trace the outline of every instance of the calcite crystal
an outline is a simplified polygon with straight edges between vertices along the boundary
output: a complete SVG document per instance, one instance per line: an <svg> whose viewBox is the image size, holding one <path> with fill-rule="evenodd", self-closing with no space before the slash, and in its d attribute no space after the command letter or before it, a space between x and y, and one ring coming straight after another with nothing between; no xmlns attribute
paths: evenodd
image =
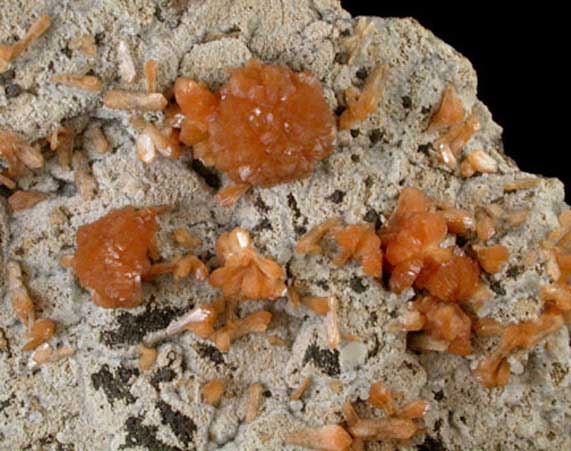
<svg viewBox="0 0 571 451"><path fill-rule="evenodd" d="M0 449L222 450L381 449L570 450L571 391L569 215L561 182L520 171L503 147L500 128L477 96L477 79L470 62L412 19L352 18L336 0L253 0L69 2L3 2L0 30L0 137L0 233L0 348ZM95 93L53 84L54 75L96 76L104 89ZM45 194L45 200L14 213L5 199L18 192ZM178 105L176 81L191 80L198 98ZM220 237L235 230L247 231L246 246L216 245ZM77 236L97 223L80 247L92 247L76 275ZM389 396L393 404L368 402L371 385L381 382ZM272 87L299 87L303 98L276 98ZM105 222L106 215L132 205L128 221ZM152 221L142 206L171 206ZM103 309L90 299L98 294L111 304L133 308ZM304 132L288 138L285 124L303 127ZM266 113L295 111L294 122ZM310 103L322 113L308 118ZM1 60L15 45L17 56ZM116 250L132 249L129 259ZM206 108L198 115L203 93Z"/></svg>

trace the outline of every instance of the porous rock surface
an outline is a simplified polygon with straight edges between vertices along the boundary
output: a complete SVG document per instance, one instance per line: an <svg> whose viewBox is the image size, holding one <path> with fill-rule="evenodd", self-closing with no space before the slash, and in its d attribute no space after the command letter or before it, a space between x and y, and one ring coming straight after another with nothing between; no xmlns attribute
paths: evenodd
<svg viewBox="0 0 571 451"><path fill-rule="evenodd" d="M8 258L21 261L26 281L41 315L58 321L57 341L76 348L76 355L64 361L34 368L22 350L26 333L10 308L3 277L0 281L0 449L281 450L286 433L300 428L344 421L340 409L345 399L366 399L369 383L382 379L392 389L404 392L406 400L421 398L430 401L426 433L405 444L371 443L368 449L570 449L571 354L568 329L562 329L533 350L515 355L509 387L486 391L471 376L470 364L494 347L494 340L478 340L474 357L464 358L446 354L417 355L406 350L405 334L388 332L384 326L400 314L413 293L391 294L353 265L336 269L326 257L299 257L293 253L296 240L309 228L335 215L350 221L382 222L389 216L401 187L411 185L468 210L499 200L506 208L528 208L531 213L524 225L494 239L510 248L511 258L503 272L490 278L496 294L484 314L505 322L536 318L541 307L537 287L547 278L542 264L523 271L518 261L554 227L564 204L562 183L544 178L537 188L505 195L501 186L521 173L502 150L501 130L476 96L477 76L467 60L412 19L374 19L374 28L349 60L345 41L353 35L356 22L335 0L152 0L3 1L0 10L0 43L13 42L40 13L53 17L52 28L0 77L0 128L12 128L32 140L47 136L58 124L72 124L78 131L94 123L102 125L113 151L101 157L86 147L99 188L97 198L85 203L75 191L72 173L61 170L51 156L46 168L20 181L22 188L44 191L51 197L32 209L8 215L3 200L0 206L0 268ZM338 149L308 179L268 189L254 189L232 209L218 208L213 195L222 179L215 174L206 174L187 156L178 161L161 159L148 167L136 159L133 130L125 113L104 109L99 96L51 84L53 74L94 72L110 87L144 90L142 77L132 86L123 85L117 74L119 41L128 44L140 75L146 59L159 61L159 87L166 90L180 74L201 79L214 89L227 79L226 67L240 65L252 57L314 72L323 82L332 109L342 109L344 89L360 85L375 65L386 64L390 73L379 110L352 130L338 133ZM204 241L197 254L211 262L217 236L238 225L252 230L255 245L264 254L274 256L309 294L338 296L343 331L363 337L362 343L343 344L335 353L327 348L322 318L289 308L285 300L243 303L241 314L267 307L275 315L268 333L240 338L225 355L189 332L159 346L158 364L144 375L137 369L137 346L146 334L161 329L195 304L212 301L217 293L206 284L189 280L176 286L169 276L145 284L145 305L131 311L105 310L94 305L69 272L58 266L59 257L73 251L76 228L128 203L137 206L168 204L177 207L160 218L159 248L166 258L176 252L169 237L174 228L186 226ZM499 162L500 173L462 179L435 165L426 149L435 137L423 132L446 84L453 82L465 104L483 117L482 128L464 150L483 148ZM215 377L225 378L228 388L217 409L200 402L200 386ZM265 387L259 417L249 424L243 422L248 385L258 382ZM69 41L82 33L96 36L97 57L87 57L68 48ZM307 376L313 382L301 401L289 401L289 393ZM285 338L290 347L271 346L268 334Z"/></svg>

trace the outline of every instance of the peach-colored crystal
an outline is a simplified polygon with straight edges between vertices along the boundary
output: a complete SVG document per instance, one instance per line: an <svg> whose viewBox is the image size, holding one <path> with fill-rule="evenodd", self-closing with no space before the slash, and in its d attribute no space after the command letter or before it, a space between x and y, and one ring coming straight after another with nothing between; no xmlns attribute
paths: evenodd
<svg viewBox="0 0 571 451"><path fill-rule="evenodd" d="M348 100L348 108L340 115L339 124L340 129L349 129L359 122L363 120L376 111L382 98L384 87L386 80L386 74L387 70L385 66L377 66L371 71L359 96L354 100L351 96Z"/></svg>
<svg viewBox="0 0 571 451"><path fill-rule="evenodd" d="M248 334L265 332L270 324L272 317L272 313L265 311L259 311L249 315L242 319L233 320L229 320L226 325L216 331L210 338L221 351L227 352L232 342L237 339Z"/></svg>
<svg viewBox="0 0 571 451"><path fill-rule="evenodd" d="M471 167L475 171L483 174L488 173L494 173L498 172L498 164L496 160L492 158L489 154L480 149L472 151L467 155L465 160L469 163Z"/></svg>
<svg viewBox="0 0 571 451"><path fill-rule="evenodd" d="M95 222L81 226L77 233L77 248L74 258L73 267L81 285L90 291L93 300L97 305L107 308L131 308L140 305L143 301L141 281L150 269L149 248L157 229L156 210L149 208L138 211L131 207L112 211Z"/></svg>
<svg viewBox="0 0 571 451"><path fill-rule="evenodd" d="M144 64L144 69L146 84L147 93L152 93L156 92L156 88L158 64L157 60L149 60Z"/></svg>
<svg viewBox="0 0 571 451"><path fill-rule="evenodd" d="M8 130L0 130L0 155L6 162L7 169L3 174L4 177L12 178L21 176L26 172L26 168L35 169L41 168L44 164L44 158L38 146L33 146L27 143L25 139L18 134Z"/></svg>
<svg viewBox="0 0 571 451"><path fill-rule="evenodd" d="M479 212L477 215L476 230L476 234L478 239L482 241L486 241L490 239L495 235L496 231L496 225L494 219L487 214L483 212Z"/></svg>
<svg viewBox="0 0 571 451"><path fill-rule="evenodd" d="M84 147L91 149L100 154L105 154L110 150L111 146L105 135L103 131L100 127L95 126L90 128L85 131L84 136Z"/></svg>
<svg viewBox="0 0 571 451"><path fill-rule="evenodd" d="M455 234L460 235L464 235L471 231L473 231L475 227L475 220L471 214L464 210L455 208L450 208L443 211L442 213L446 222L449 232Z"/></svg>
<svg viewBox="0 0 571 451"><path fill-rule="evenodd" d="M335 126L333 114L325 99L319 79L308 73L296 73L284 66L268 65L252 60L242 68L233 70L229 80L220 91L220 103L209 123L208 129L210 149L217 169L226 173L233 182L266 187L306 177L312 173L317 162L327 157L334 150Z"/></svg>
<svg viewBox="0 0 571 451"><path fill-rule="evenodd" d="M76 88L84 91L96 93L101 91L103 86L102 82L98 77L94 76L84 75L86 76L71 74L66 74L62 75L52 76L52 82L59 84L69 87Z"/></svg>
<svg viewBox="0 0 571 451"><path fill-rule="evenodd" d="M57 127L51 134L48 140L50 144L50 149L56 152L59 165L65 170L70 170L73 154L75 137L75 133L73 129L68 127Z"/></svg>
<svg viewBox="0 0 571 451"><path fill-rule="evenodd" d="M9 68L9 63L19 56L21 54L36 40L47 31L51 24L51 17L44 15L38 18L30 27L23 38L12 45L0 45L0 74L4 73Z"/></svg>
<svg viewBox="0 0 571 451"><path fill-rule="evenodd" d="M311 379L306 377L301 383L290 395L290 400L300 400L304 393L311 383Z"/></svg>
<svg viewBox="0 0 571 451"><path fill-rule="evenodd" d="M287 444L306 448L319 451L347 451L351 445L353 440L351 436L342 426L336 425L328 425L317 428L309 428L294 432L289 434L286 439Z"/></svg>
<svg viewBox="0 0 571 451"><path fill-rule="evenodd" d="M174 335L186 330L193 332L203 338L208 338L215 332L214 325L218 318L218 310L212 305L200 304L167 327L166 334L169 336Z"/></svg>
<svg viewBox="0 0 571 451"><path fill-rule="evenodd" d="M490 274L494 274L500 272L503 264L506 262L509 257L509 251L505 246L498 244L493 246L476 248L476 252L479 263L486 272Z"/></svg>
<svg viewBox="0 0 571 451"><path fill-rule="evenodd" d="M228 186L220 190L216 195L216 199L221 207L230 207L236 204L238 201L251 187L249 184L243 183L236 183Z"/></svg>
<svg viewBox="0 0 571 451"><path fill-rule="evenodd" d="M202 398L204 402L213 406L217 406L224 393L225 387L224 379L217 378L210 381L203 386L202 391Z"/></svg>
<svg viewBox="0 0 571 451"><path fill-rule="evenodd" d="M461 301L468 300L475 292L478 287L479 283L480 270L477 263L468 257L464 256L453 256L452 258L442 263L435 263L425 266L416 281L416 287L428 290L431 294L439 299L449 302Z"/></svg>
<svg viewBox="0 0 571 451"><path fill-rule="evenodd" d="M422 330L437 340L445 341L449 344L446 349L448 352L460 355L468 355L472 352L471 341L471 319L458 305L439 301L432 297L427 296L416 300L413 307L424 316L425 320Z"/></svg>
<svg viewBox="0 0 571 451"><path fill-rule="evenodd" d="M44 193L35 191L17 191L8 198L8 203L12 211L16 212L31 208L43 201L47 199L48 196Z"/></svg>
<svg viewBox="0 0 571 451"><path fill-rule="evenodd" d="M438 152L449 151L454 157L458 157L461 151L471 138L480 128L480 123L475 115L471 115L467 120L451 127L446 134L439 138L434 144L435 147Z"/></svg>
<svg viewBox="0 0 571 451"><path fill-rule="evenodd" d="M74 152L72 159L72 164L74 171L74 179L76 187L82 199L87 201L93 199L97 190L97 183L91 171L87 158L83 152Z"/></svg>
<svg viewBox="0 0 571 451"><path fill-rule="evenodd" d="M318 315L322 316L326 316L329 311L329 297L309 296L304 296L299 299L303 305Z"/></svg>
<svg viewBox="0 0 571 451"><path fill-rule="evenodd" d="M338 346L341 340L341 338L338 320L338 302L337 298L333 296L328 296L328 311L326 315L325 322L327 341L328 344L331 349L337 349Z"/></svg>
<svg viewBox="0 0 571 451"><path fill-rule="evenodd" d="M177 228L173 233L173 238L176 243L188 249L192 249L201 245L201 240L197 236L190 233L187 229L183 228Z"/></svg>
<svg viewBox="0 0 571 451"><path fill-rule="evenodd" d="M399 418L412 419L421 418L427 413L430 408L430 404L424 400L416 400L407 404L399 409L397 415Z"/></svg>
<svg viewBox="0 0 571 451"><path fill-rule="evenodd" d="M110 90L103 96L103 104L110 109L116 109L134 111L150 112L155 111L162 111L167 107L168 102L164 95L159 93L145 93L115 90Z"/></svg>
<svg viewBox="0 0 571 451"><path fill-rule="evenodd" d="M385 385L381 382L376 382L371 385L369 393L368 403L372 405L385 411L389 415L393 415L396 413L395 394L391 391L387 389Z"/></svg>
<svg viewBox="0 0 571 451"><path fill-rule="evenodd" d="M208 138L208 122L213 115L219 103L218 98L202 83L198 83L186 77L181 77L176 80L174 88L174 93L176 101L179 106L184 117L181 127L180 141L188 146L192 146Z"/></svg>
<svg viewBox="0 0 571 451"><path fill-rule="evenodd" d="M157 358L158 353L156 349L147 347L143 345L139 345L139 367L141 371L146 371L152 368Z"/></svg>
<svg viewBox="0 0 571 451"><path fill-rule="evenodd" d="M544 312L537 320L527 321L517 324L506 326L502 335L500 343L498 347L494 353L480 362L474 372L475 375L485 387L490 388L494 386L501 386L506 384L509 377L509 371L506 370L507 361L505 360L515 349L529 349L533 347L548 335L560 329L564 325L564 320L561 314L554 312Z"/></svg>
<svg viewBox="0 0 571 451"><path fill-rule="evenodd" d="M263 386L259 383L255 383L250 385L248 389L248 398L246 407L245 422L248 423L254 421L258 414L262 397L263 390Z"/></svg>
<svg viewBox="0 0 571 451"><path fill-rule="evenodd" d="M249 234L245 229L237 228L230 232L223 233L217 241L216 250L217 255L223 266L213 271L209 279L210 284L217 288L221 288L225 297L243 300L269 299L274 300L286 294L285 277L285 271L278 263L257 253L252 246Z"/></svg>
<svg viewBox="0 0 571 451"><path fill-rule="evenodd" d="M34 320L35 310L33 302L23 281L23 277L20 265L16 261L11 261L6 264L6 269L8 285L8 291L14 311L22 323L27 326Z"/></svg>
<svg viewBox="0 0 571 451"><path fill-rule="evenodd" d="M504 192L510 192L527 189L531 189L537 187L541 183L541 179L537 178L523 178L525 179L514 180L513 182L509 182L504 184Z"/></svg>
<svg viewBox="0 0 571 451"><path fill-rule="evenodd" d="M330 219L315 226L308 232L300 238L296 246L296 252L299 254L317 255L322 253L321 242L327 234L341 227L341 223L339 219Z"/></svg>
<svg viewBox="0 0 571 451"><path fill-rule="evenodd" d="M16 188L16 182L9 178L1 174L0 175L0 184L1 184L12 190Z"/></svg>
<svg viewBox="0 0 571 451"><path fill-rule="evenodd" d="M333 231L333 237L341 249L332 262L337 265L343 265L350 259L357 260L361 265L365 274L374 277L381 277L382 273L382 259L381 242L372 224L355 224Z"/></svg>
<svg viewBox="0 0 571 451"><path fill-rule="evenodd" d="M361 419L354 425L348 428L352 436L366 440L385 440L392 439L405 440L409 439L418 433L419 427L413 420L404 418L392 417L377 419Z"/></svg>
<svg viewBox="0 0 571 451"><path fill-rule="evenodd" d="M28 335L30 339L22 349L24 351L29 351L33 350L49 339L54 335L56 326L55 322L49 319L40 319L33 322L30 327Z"/></svg>
<svg viewBox="0 0 571 451"><path fill-rule="evenodd" d="M465 111L462 100L459 97L456 90L452 84L449 84L444 90L439 108L436 111L431 118L428 130L430 132L434 131L460 123L464 119Z"/></svg>

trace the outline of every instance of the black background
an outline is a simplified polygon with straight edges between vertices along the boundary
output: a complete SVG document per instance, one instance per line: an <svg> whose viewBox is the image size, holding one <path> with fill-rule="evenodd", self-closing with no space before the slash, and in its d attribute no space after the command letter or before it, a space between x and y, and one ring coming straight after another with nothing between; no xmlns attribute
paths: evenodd
<svg viewBox="0 0 571 451"><path fill-rule="evenodd" d="M563 34L571 28L571 23L565 23L565 15L561 9L550 7L548 1L528 7L519 5L508 8L502 5L502 0L488 4L467 0L444 5L428 1L422 6L410 5L400 1L394 1L389 5L374 0L364 1L343 0L341 5L353 15L374 15L384 17L413 17L426 27L469 59L478 73L478 96L490 109L496 122L503 127L505 152L516 161L522 170L547 176L560 178L566 185L567 199L571 200L571 171L567 164L569 149L567 135L571 130L571 124L568 111L567 66L570 53L568 47L569 38Z"/></svg>

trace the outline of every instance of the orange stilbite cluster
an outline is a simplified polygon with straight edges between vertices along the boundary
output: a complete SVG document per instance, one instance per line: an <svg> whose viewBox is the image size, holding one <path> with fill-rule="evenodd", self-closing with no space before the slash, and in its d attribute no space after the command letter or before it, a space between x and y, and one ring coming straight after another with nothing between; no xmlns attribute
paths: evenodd
<svg viewBox="0 0 571 451"><path fill-rule="evenodd" d="M51 24L51 17L44 15L38 18L30 27L23 38L14 44L12 45L0 45L0 74L4 73L8 68L11 61L12 61L25 51L31 44L47 31Z"/></svg>
<svg viewBox="0 0 571 451"><path fill-rule="evenodd" d="M327 425L316 428L308 428L295 432L289 434L286 439L286 443L290 445L297 446L319 451L348 451L353 441L352 437L349 434L341 425Z"/></svg>
<svg viewBox="0 0 571 451"><path fill-rule="evenodd" d="M425 289L441 300L450 302L469 299L473 294L478 286L480 271L477 264L467 257L457 254L459 250L452 248L442 248L441 244L448 234L448 224L452 225L453 230L466 231L471 224L469 217L459 210L453 214L434 211L434 202L421 192L413 188L405 188L400 194L397 207L388 224L380 232L381 239L385 252L385 257L391 276L388 284L392 291L399 293L414 285L418 288Z"/></svg>
<svg viewBox="0 0 571 451"><path fill-rule="evenodd" d="M351 259L358 261L361 265L365 274L374 277L380 278L382 274L383 255L381 249L381 242L372 224L354 224L343 227L338 219L332 219L316 226L303 236L298 242L296 248L296 252L300 254L309 254L314 255L322 252L320 243L327 235L331 235L334 240L341 249L339 253L334 257L333 264L340 266L344 265Z"/></svg>
<svg viewBox="0 0 571 451"><path fill-rule="evenodd" d="M251 314L242 319L234 319L228 320L224 326L216 331L210 338L215 344L220 351L224 352L228 351L232 342L241 337L253 333L261 333L266 331L272 319L272 315L270 312L262 310Z"/></svg>
<svg viewBox="0 0 571 451"><path fill-rule="evenodd" d="M371 72L366 81L362 91L360 93L350 90L346 95L348 107L341 115L339 121L339 125L340 129L349 129L358 122L363 121L368 116L376 111L382 98L386 77L387 68L383 66L377 66Z"/></svg>
<svg viewBox="0 0 571 451"><path fill-rule="evenodd" d="M487 388L491 388L495 386L504 386L508 384L510 373L510 366L506 358L516 349L529 349L537 345L543 338L556 331L564 324L564 318L558 311L547 311L540 316L537 320L531 321L527 321L517 324L506 326L501 337L500 343L496 351L490 356L480 361L474 373L480 382Z"/></svg>
<svg viewBox="0 0 571 451"><path fill-rule="evenodd" d="M175 85L175 97L184 117L181 127L180 140L187 145L197 146L195 153L206 164L226 173L235 184L267 187L310 176L317 162L325 158L333 151L335 136L334 116L326 101L319 81L309 73L296 73L284 66L268 65L252 60L243 67L233 70L230 78L216 96L203 85L187 78L179 78ZM231 200L236 201L238 196L231 196Z"/></svg>
<svg viewBox="0 0 571 451"><path fill-rule="evenodd" d="M286 295L285 276L285 270L276 262L260 255L254 250L249 233L241 228L236 228L230 232L227 232L221 235L216 244L216 253L223 266L213 271L209 279L210 285L223 290L224 297L229 299L248 300L266 299L273 300Z"/></svg>
<svg viewBox="0 0 571 451"><path fill-rule="evenodd" d="M357 443L363 448L363 442L395 439L400 440L408 440L422 431L422 427L417 420L422 418L427 412L430 406L426 401L420 400L413 401L399 408L395 401L397 394L387 389L381 381L371 385L368 403L385 411L388 416L383 418L373 419L366 419L360 418L349 401L344 404L343 411L347 421L349 431Z"/></svg>
<svg viewBox="0 0 571 451"><path fill-rule="evenodd" d="M204 402L213 406L215 406L218 404L224 393L225 387L225 382L221 379L217 378L210 381L203 386L202 391L202 397Z"/></svg>
<svg viewBox="0 0 571 451"><path fill-rule="evenodd" d="M476 331L483 335L501 335L500 345L491 355L480 361L473 373L485 387L504 386L509 382L510 372L510 366L507 359L512 352L517 349L530 349L535 346L548 335L558 330L566 323L571 323L571 289L570 285L571 263L571 212L567 209L559 217L560 227L549 234L547 238L542 244L548 255L555 256L554 267L550 270L548 261L547 271L556 276L555 282L541 288L541 296L546 305L542 314L535 320L504 326L490 320L486 321L480 320Z"/></svg>
<svg viewBox="0 0 571 451"><path fill-rule="evenodd" d="M56 324L53 320L47 319L36 319L36 314L33 302L24 283L20 265L14 261L9 261L6 267L8 287L8 291L14 311L22 323L26 326L29 340L23 348L23 351L29 351L33 350L50 339L55 333Z"/></svg>
<svg viewBox="0 0 571 451"><path fill-rule="evenodd" d="M15 191L8 199L8 204L13 212L16 212L31 208L32 208L39 203L47 199L48 197L45 193L34 191Z"/></svg>
<svg viewBox="0 0 571 451"><path fill-rule="evenodd" d="M418 297L412 304L412 312L417 312L418 316L412 321L401 323L404 330L418 332L423 331L423 334L410 336L409 345L416 350L424 350L445 351L455 354L465 356L472 353L471 336L472 321L459 305L448 302L443 302L431 296ZM437 343L435 349L434 343L442 342L442 350Z"/></svg>
<svg viewBox="0 0 571 451"><path fill-rule="evenodd" d="M5 160L7 168L1 175L4 179L8 180L8 185L10 185L11 179L24 175L28 169L40 169L44 164L44 159L41 150L37 145L33 146L29 144L19 135L11 131L5 130L0 130L0 156ZM15 187L15 183L12 181L13 187Z"/></svg>
<svg viewBox="0 0 571 451"><path fill-rule="evenodd" d="M453 85L448 85L444 91L440 105L438 109L432 117L428 129L429 132L443 129L447 130L440 138L435 141L434 145L442 162L452 170L456 169L457 165L457 160L461 151L471 138L480 128L480 122L474 114L471 115L464 121L465 111L464 106ZM466 176L470 176L479 169L482 172L496 172L490 169L495 163L488 155L482 152L474 155L465 162L462 173Z"/></svg>
<svg viewBox="0 0 571 451"><path fill-rule="evenodd" d="M97 305L107 308L131 308L139 306L143 301L143 296L141 282L151 269L149 254L158 227L156 221L156 209L148 208L138 211L131 207L112 211L95 222L81 226L77 233L77 247L73 260L73 268L81 286L90 291L93 300Z"/></svg>
<svg viewBox="0 0 571 451"><path fill-rule="evenodd" d="M486 272L490 274L500 273L502 265L506 262L509 257L509 250L504 246L500 244L489 247L480 247L475 249L479 263Z"/></svg>

